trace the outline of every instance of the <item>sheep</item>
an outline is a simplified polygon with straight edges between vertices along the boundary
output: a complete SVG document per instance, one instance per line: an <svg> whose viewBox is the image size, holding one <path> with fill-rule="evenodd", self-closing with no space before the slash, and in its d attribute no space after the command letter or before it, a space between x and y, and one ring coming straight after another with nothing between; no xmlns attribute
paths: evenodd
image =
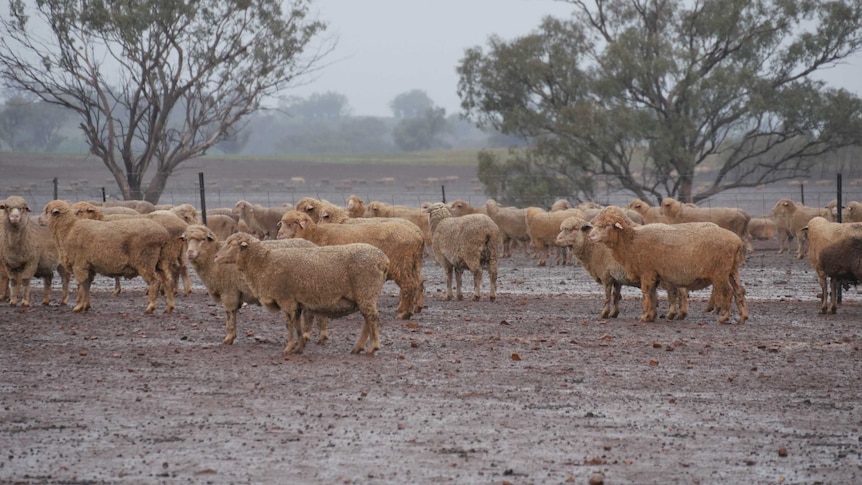
<svg viewBox="0 0 862 485"><path fill-rule="evenodd" d="M224 240L232 234L238 231L238 224L234 219L227 215L219 214L208 214L207 216L206 227L210 228L220 240Z"/></svg>
<svg viewBox="0 0 862 485"><path fill-rule="evenodd" d="M224 244L209 227L201 225L189 225L180 237L185 241L187 248L187 258L206 287L209 294L214 301L222 304L226 314L226 335L222 343L230 346L236 338L236 316L243 303L260 304L234 264L216 264L213 257ZM300 239L291 240L273 240L263 242L270 247L291 247L295 248L316 247L313 243ZM327 323L325 317L318 317L319 335L318 343L321 344L328 339Z"/></svg>
<svg viewBox="0 0 862 485"><path fill-rule="evenodd" d="M347 198L346 208L351 218L359 218L364 217L365 209L364 202L358 195L352 194Z"/></svg>
<svg viewBox="0 0 862 485"><path fill-rule="evenodd" d="M557 251L556 264L561 265L566 264L566 247L555 246L555 241L560 229L560 225L566 218L575 216L587 219L580 209L569 209L549 212L537 207L529 207L526 211L525 219L528 233L531 243L535 246L538 259L537 266L545 266L551 247L555 247Z"/></svg>
<svg viewBox="0 0 862 485"><path fill-rule="evenodd" d="M734 233L710 223L662 224L651 224L636 226L620 207L610 206L604 209L591 221L590 240L607 245L616 261L625 269L626 277L631 280L640 280L643 297L641 321L652 322L656 317L656 286L661 282L694 291L712 285L713 293L710 299L720 312L718 323L727 323L730 316L730 301L732 296L740 313L739 320L743 324L748 318L748 311L745 299L745 290L740 279L738 270L745 257L745 248L741 239Z"/></svg>
<svg viewBox="0 0 862 485"><path fill-rule="evenodd" d="M862 238L862 223L839 223L829 222L826 218L820 216L811 218L806 227L799 232L806 234L808 241L808 257L812 267L816 271L821 289L821 303L820 314L837 312L837 297L834 290L837 287L833 285L833 293L828 305L827 300L829 294L827 286L827 279L830 275L826 271L821 255L828 247L837 244L845 245L844 240L855 238ZM856 264L851 259L852 252L844 255L845 265ZM830 261L831 269L836 273L840 273L840 268L836 268Z"/></svg>
<svg viewBox="0 0 862 485"><path fill-rule="evenodd" d="M198 210L193 205L185 203L171 208L167 210L177 216L188 224L203 224Z"/></svg>
<svg viewBox="0 0 862 485"><path fill-rule="evenodd" d="M838 285L857 284L862 280L862 237L846 237L824 248L820 253L819 262L825 276L829 277L830 283L829 288L831 293L830 308L831 313L835 313L837 309L837 301Z"/></svg>
<svg viewBox="0 0 862 485"><path fill-rule="evenodd" d="M291 210L287 207L266 207L256 204L252 204L244 200L240 200L236 204L240 215L240 219L247 225L252 234L256 235L261 239L268 238L275 239L278 232L278 223L285 212Z"/></svg>
<svg viewBox="0 0 862 485"><path fill-rule="evenodd" d="M377 217L390 218L396 217L405 219L417 225L422 231L425 238L426 245L432 245L430 228L427 215L421 208L394 205L389 205L379 201L372 201L366 207L364 217L369 218Z"/></svg>
<svg viewBox="0 0 862 485"><path fill-rule="evenodd" d="M486 206L479 207L477 208L472 206L466 201L459 199L449 204L449 208L452 214L457 217L470 214L483 214L487 215L487 210ZM426 211L430 208L431 204L430 204L422 209Z"/></svg>
<svg viewBox="0 0 862 485"><path fill-rule="evenodd" d="M752 217L748 225L748 233L752 239L759 240L772 240L776 238L777 227L775 221L770 217L763 216L761 217Z"/></svg>
<svg viewBox="0 0 862 485"><path fill-rule="evenodd" d="M628 204L627 208L636 211L641 215L644 224L657 223L670 223L667 217L661 213L661 207L651 206L646 202L640 199L635 198Z"/></svg>
<svg viewBox="0 0 862 485"><path fill-rule="evenodd" d="M474 290L473 297L474 301L480 300L481 293L482 267L486 267L489 277L490 290L489 297L490 301L496 301L496 284L498 269L497 251L500 237L500 230L489 216L482 214L471 214L455 217L447 205L443 203L432 204L427 210L432 234L434 260L443 268L446 275L446 285L445 300L452 300L452 278L454 272L456 287L456 297L459 301L463 299L461 285L463 269L467 269L473 274Z"/></svg>
<svg viewBox="0 0 862 485"><path fill-rule="evenodd" d="M621 298L621 286L629 286L640 287L640 281L628 279L622 266L614 258L609 248L605 245L590 241L587 234L591 228L589 222L581 218L573 216L565 219L561 225L561 229L556 240L557 245L570 247L575 257L582 261L584 268L592 278L604 288L605 292L604 306L600 314L601 318L616 318L619 313L618 304ZM688 311L688 296L686 290L677 288L662 282L660 286L667 290L669 307L666 317L669 320L686 318ZM679 312L677 308L677 301L679 305Z"/></svg>
<svg viewBox="0 0 862 485"><path fill-rule="evenodd" d="M789 199L784 198L777 201L772 209L770 214L775 221L779 240L779 254L785 251L785 242L789 251L789 241L794 238L797 238L797 259L802 259L807 252L807 246L798 236L798 232L807 225L810 220L818 216L829 219L829 209L810 207L798 204Z"/></svg>
<svg viewBox="0 0 862 485"><path fill-rule="evenodd" d="M855 201L851 201L846 204L845 208L842 212L842 222L847 222L851 223L862 222L862 203Z"/></svg>
<svg viewBox="0 0 862 485"><path fill-rule="evenodd" d="M19 196L11 196L0 203L3 219L0 225L0 261L2 265L0 272L4 277L0 282L5 293L10 281L12 285L9 295L10 306L17 306L20 295L22 307L29 307L31 290L30 281L33 277L42 278L44 293L42 303L48 305L51 299L52 282L55 271L61 276L62 288L61 304L65 306L68 301L70 275L64 266L59 264L59 256L57 248L48 229L30 220L29 215L31 210L26 200Z"/></svg>
<svg viewBox="0 0 862 485"><path fill-rule="evenodd" d="M711 222L738 235L742 240L746 240L747 228L751 216L739 208L721 207L702 208L697 206L691 207L683 204L679 201L672 198L664 198L662 202L660 213L665 216L670 224L674 224L690 222Z"/></svg>
<svg viewBox="0 0 862 485"><path fill-rule="evenodd" d="M570 201L563 199L558 199L552 204L551 208L551 212L555 212L574 208Z"/></svg>
<svg viewBox="0 0 862 485"><path fill-rule="evenodd" d="M366 351L366 340L370 339L368 353L372 354L380 349L378 301L385 283L390 262L384 252L370 244L358 243L326 247L300 248L270 248L249 234L238 233L229 237L213 259L219 264L235 263L252 292L263 306L272 311L281 310L287 317L287 340L284 350L285 355L304 350L304 336L297 337L297 321L301 310L336 318L359 311L365 320L357 343L351 353Z"/></svg>
<svg viewBox="0 0 862 485"><path fill-rule="evenodd" d="M296 205L296 210L307 213L315 223L319 223L323 212L327 214L327 222L341 223L350 217L349 213L341 207L324 200L315 199L311 197L303 197Z"/></svg>
<svg viewBox="0 0 862 485"><path fill-rule="evenodd" d="M484 205L487 214L497 225L501 232L502 238L502 257L506 258L511 257L511 245L513 241L528 243L530 238L527 232L526 217L526 209L511 207L502 207L493 199L488 199Z"/></svg>
<svg viewBox="0 0 862 485"><path fill-rule="evenodd" d="M128 278L141 276L147 284L147 303L146 314L155 311L159 287L168 289L173 288L170 257L164 253L172 239L167 230L160 223L144 218L110 221L80 219L74 214L71 204L62 200L54 200L45 205L44 212L48 217L48 225L59 251L61 264L73 274L78 285L76 304L72 311L76 313L90 309L90 287L96 273L114 277L121 276ZM165 314L174 310L174 292L165 290Z"/></svg>
<svg viewBox="0 0 862 485"><path fill-rule="evenodd" d="M145 218L157 222L167 229L171 237L170 242L163 252L171 266L171 281L173 286L164 290L176 293L180 278L183 282L185 295L191 294L192 286L185 260L185 247L183 242L179 239L188 224L178 215L173 211L158 210L145 214L129 215L125 214L103 215L102 208L98 208L87 202L78 202L72 205L72 209L75 215L80 218L109 221L114 220L124 220L138 218ZM121 291L120 277L116 277L115 282L114 296L118 295Z"/></svg>
<svg viewBox="0 0 862 485"><path fill-rule="evenodd" d="M424 251L424 238L415 230L402 223L316 224L307 213L294 210L286 212L280 223L279 239L301 238L306 239L320 246L326 246L364 242L379 248L386 254L390 261L387 278L393 280L400 290L399 304L397 309L398 319L408 319L415 312L421 311L420 305L424 282L422 275L422 267Z"/></svg>
<svg viewBox="0 0 862 485"><path fill-rule="evenodd" d="M149 213L155 211L155 205L149 201L141 200L111 200L103 203L102 207L118 207L116 206L131 208L142 214Z"/></svg>

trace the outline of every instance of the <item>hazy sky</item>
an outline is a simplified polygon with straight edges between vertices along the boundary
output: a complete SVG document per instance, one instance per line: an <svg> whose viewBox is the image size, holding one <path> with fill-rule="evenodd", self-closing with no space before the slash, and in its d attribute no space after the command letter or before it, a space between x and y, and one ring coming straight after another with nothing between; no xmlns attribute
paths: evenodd
<svg viewBox="0 0 862 485"><path fill-rule="evenodd" d="M572 5L550 0L315 0L312 8L319 11L320 18L329 23L328 33L339 36L338 47L327 59L328 65L306 84L285 94L303 96L331 91L347 95L354 115L391 116L388 104L396 95L414 89L423 89L437 105L446 108L447 114L459 112L459 99L456 92L458 77L455 70L466 48L487 44L488 37L493 34L509 39L528 33L537 28L544 15L567 18L572 11ZM862 94L862 56L857 56L847 65L825 72L821 76L836 85Z"/></svg>

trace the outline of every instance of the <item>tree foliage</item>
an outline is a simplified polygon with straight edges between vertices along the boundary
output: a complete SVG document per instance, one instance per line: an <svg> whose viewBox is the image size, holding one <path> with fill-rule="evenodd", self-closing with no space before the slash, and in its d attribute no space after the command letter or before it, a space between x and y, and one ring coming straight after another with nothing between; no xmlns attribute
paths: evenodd
<svg viewBox="0 0 862 485"><path fill-rule="evenodd" d="M41 0L30 8L21 0L11 0L9 13L0 17L0 77L8 85L75 112L91 152L100 157L111 172L126 199L158 200L170 175L184 161L203 154L215 144L238 133L233 127L260 108L262 100L290 86L296 77L311 71L331 48L331 43L312 44L326 26L323 22L310 18L308 0L261 0L251 1L217 0L121 1Z"/></svg>
<svg viewBox="0 0 862 485"><path fill-rule="evenodd" d="M448 148L440 136L448 131L449 127L444 108L432 107L420 115L401 119L393 130L393 138L395 143L401 150L408 151L428 150L438 148Z"/></svg>
<svg viewBox="0 0 862 485"><path fill-rule="evenodd" d="M26 95L11 96L0 110L0 140L13 151L25 152L30 151L55 151L66 138L61 132L71 114L66 110Z"/></svg>
<svg viewBox="0 0 862 485"><path fill-rule="evenodd" d="M425 116L428 111L435 108L435 104L424 90L414 89L400 94L391 100L389 105L394 115L398 119L405 119Z"/></svg>
<svg viewBox="0 0 862 485"><path fill-rule="evenodd" d="M812 74L837 65L862 47L862 1L758 0L689 1L685 0L568 0L575 10L570 20L546 18L535 32L510 41L491 36L487 48L469 48L460 63L458 91L464 113L480 125L530 141L537 149L520 162L542 167L550 176L570 178L577 193L591 198L597 181L610 183L645 199L659 200L666 195L696 202L728 189L748 187L804 176L819 156L839 148L860 143L862 132L862 100L845 90L831 88ZM517 169L495 174L511 181L519 178ZM486 187L499 181L483 180ZM591 183L577 183L586 177Z"/></svg>

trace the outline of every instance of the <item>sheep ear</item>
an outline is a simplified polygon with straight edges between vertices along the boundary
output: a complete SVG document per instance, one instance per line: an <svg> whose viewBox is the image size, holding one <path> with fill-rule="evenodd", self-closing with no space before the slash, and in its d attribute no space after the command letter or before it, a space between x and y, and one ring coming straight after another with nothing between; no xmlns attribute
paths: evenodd
<svg viewBox="0 0 862 485"><path fill-rule="evenodd" d="M623 227L621 223L620 222L616 222L615 224L614 222L614 227L616 227L618 229L623 229Z"/></svg>
<svg viewBox="0 0 862 485"><path fill-rule="evenodd" d="M303 218L297 221L297 226L298 224L300 228L305 229L306 227L307 220Z"/></svg>
<svg viewBox="0 0 862 485"><path fill-rule="evenodd" d="M211 233L209 233L206 235L206 239L209 241L213 241L215 240L215 236Z"/></svg>
<svg viewBox="0 0 862 485"><path fill-rule="evenodd" d="M243 249L248 247L248 242L244 241L243 241L238 245Z"/></svg>
<svg viewBox="0 0 862 485"><path fill-rule="evenodd" d="M177 237L178 240L185 241L187 240L187 238L185 234L183 234Z"/></svg>
<svg viewBox="0 0 862 485"><path fill-rule="evenodd" d="M59 208L54 208L52 211L53 216L54 215L57 215L61 213L61 212Z"/></svg>
<svg viewBox="0 0 862 485"><path fill-rule="evenodd" d="M29 213L30 211L31 213L31 208L28 206L26 206L25 205L24 210Z"/></svg>
<svg viewBox="0 0 862 485"><path fill-rule="evenodd" d="M591 224L587 223L581 227L581 231L583 232L587 232L591 230L593 227Z"/></svg>

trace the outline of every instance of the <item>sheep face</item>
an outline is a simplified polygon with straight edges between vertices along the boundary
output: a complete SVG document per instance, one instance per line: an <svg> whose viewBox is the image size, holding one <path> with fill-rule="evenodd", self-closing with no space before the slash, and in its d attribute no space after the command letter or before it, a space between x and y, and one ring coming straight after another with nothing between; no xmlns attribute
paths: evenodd
<svg viewBox="0 0 862 485"><path fill-rule="evenodd" d="M81 201L82 202L77 202L71 206L72 212L80 219L101 219L100 215L101 211L100 209L90 203Z"/></svg>
<svg viewBox="0 0 862 485"><path fill-rule="evenodd" d="M591 242L596 243L612 243L617 240L620 232L624 230L627 222L630 223L622 210L617 207L612 206L604 209L589 223L592 227L589 231L588 236Z"/></svg>
<svg viewBox="0 0 862 485"><path fill-rule="evenodd" d="M305 197L299 201L296 205L295 209L302 212L312 215L319 211L319 201L309 197Z"/></svg>
<svg viewBox="0 0 862 485"><path fill-rule="evenodd" d="M457 216L461 216L473 212L472 207L465 201L461 200L457 200L450 203L449 207L452 213Z"/></svg>
<svg viewBox="0 0 862 485"><path fill-rule="evenodd" d="M288 239L297 237L301 237L301 235L308 226L314 222L312 220L308 214L296 210L286 212L278 224L279 228L277 239Z"/></svg>
<svg viewBox="0 0 862 485"><path fill-rule="evenodd" d="M213 245L217 243L217 238L212 232L194 231L187 231L179 238L187 243L187 259L190 261L195 261L207 245Z"/></svg>
<svg viewBox="0 0 862 485"><path fill-rule="evenodd" d="M561 230L555 241L556 245L561 247L570 246L580 246L589 238L589 234L593 227L589 223L578 218L573 217L565 220L561 225Z"/></svg>
<svg viewBox="0 0 862 485"><path fill-rule="evenodd" d="M233 264L237 263L240 252L248 248L250 239L255 239L250 235L242 233L237 233L228 238L222 248L218 251L214 257L214 261L218 264Z"/></svg>
<svg viewBox="0 0 862 485"><path fill-rule="evenodd" d="M634 199L628 204L628 208L643 214L649 207L645 202L640 199Z"/></svg>
<svg viewBox="0 0 862 485"><path fill-rule="evenodd" d="M31 209L24 199L18 196L11 196L1 203L0 204L0 210L5 211L6 220L11 224L16 226L20 224L24 223L28 220Z"/></svg>
<svg viewBox="0 0 862 485"><path fill-rule="evenodd" d="M348 199L347 204L346 206L348 210L352 210L355 207L361 206L364 202L363 203L362 199L355 195L351 195Z"/></svg>
<svg viewBox="0 0 862 485"><path fill-rule="evenodd" d="M792 214L797 208L794 202L788 199L780 199L773 208L771 212L773 217L777 217L786 216Z"/></svg>

